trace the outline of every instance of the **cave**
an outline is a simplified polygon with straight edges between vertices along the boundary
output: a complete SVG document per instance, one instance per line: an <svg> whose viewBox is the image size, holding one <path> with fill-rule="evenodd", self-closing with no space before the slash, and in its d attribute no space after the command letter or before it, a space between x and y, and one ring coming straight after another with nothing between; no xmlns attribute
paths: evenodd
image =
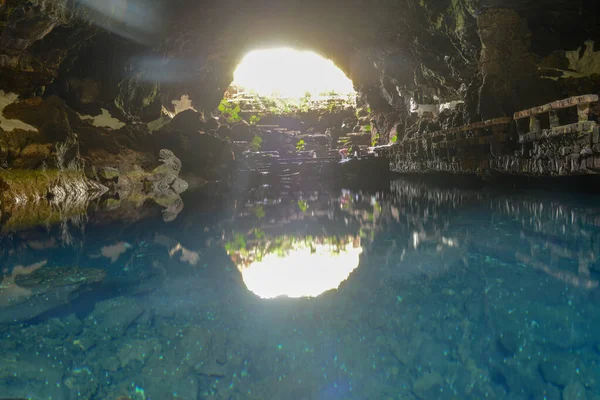
<svg viewBox="0 0 600 400"><path fill-rule="evenodd" d="M145 400L150 399L600 399L600 258L600 7L597 0L0 0L0 336L0 398Z"/></svg>

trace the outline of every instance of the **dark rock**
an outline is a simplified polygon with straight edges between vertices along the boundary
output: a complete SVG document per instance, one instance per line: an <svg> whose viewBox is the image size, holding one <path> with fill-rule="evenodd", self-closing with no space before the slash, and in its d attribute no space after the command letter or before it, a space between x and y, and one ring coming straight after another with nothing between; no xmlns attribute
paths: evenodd
<svg viewBox="0 0 600 400"><path fill-rule="evenodd" d="M220 124L218 118L216 117L212 117L211 115L206 121L206 129L219 131L217 130L220 128Z"/></svg>
<svg viewBox="0 0 600 400"><path fill-rule="evenodd" d="M196 133L203 132L206 128L206 124L202 115L202 114L190 109L184 111L177 114L169 124L168 127L170 130L183 133L187 135L198 134Z"/></svg>
<svg viewBox="0 0 600 400"><path fill-rule="evenodd" d="M139 74L135 76L126 78L118 86L119 92L115 100L115 104L128 119L133 120L139 119L144 122L149 122L158 118L161 113L161 105L159 99L159 83L143 80Z"/></svg>
<svg viewBox="0 0 600 400"><path fill-rule="evenodd" d="M81 269L74 267L44 267L45 261L25 267L15 267L10 277L4 279L3 286L0 290L0 306L3 310L0 314L0 323L11 323L17 321L24 321L42 314L52 309L66 304L78 296L86 286L102 281L106 274L103 270L93 269Z"/></svg>
<svg viewBox="0 0 600 400"><path fill-rule="evenodd" d="M117 182L120 173L118 169L110 167L100 167L97 172L97 176L102 179L103 182Z"/></svg>
<svg viewBox="0 0 600 400"><path fill-rule="evenodd" d="M5 108L3 113L6 118L13 119L17 119L35 127L39 130L41 136L40 141L52 142L65 141L70 133L75 129L81 125L81 120L75 112L66 106L65 102L57 97L53 96L43 100L40 104L23 101L11 104Z"/></svg>
<svg viewBox="0 0 600 400"><path fill-rule="evenodd" d="M221 377L225 376L226 370L224 366L217 363L211 362L205 363L207 362L202 362L193 367L198 374L210 377Z"/></svg>
<svg viewBox="0 0 600 400"><path fill-rule="evenodd" d="M516 332L509 331L501 334L499 340L501 346L501 350L508 356L512 356L512 355L516 354L522 341L519 336Z"/></svg>
<svg viewBox="0 0 600 400"><path fill-rule="evenodd" d="M117 338L122 336L128 328L135 320L141 316L145 309L142 305L132 298L118 298L107 300L96 304L93 311L84 321L84 325L88 328L92 329L95 335L101 337Z"/></svg>
<svg viewBox="0 0 600 400"><path fill-rule="evenodd" d="M562 400L584 400L588 399L585 387L579 382L574 382L565 387L562 393Z"/></svg>
<svg viewBox="0 0 600 400"><path fill-rule="evenodd" d="M252 140L255 135L250 126L247 122L243 121L236 124L231 128L230 139L234 141L244 141L248 142L252 141Z"/></svg>
<svg viewBox="0 0 600 400"><path fill-rule="evenodd" d="M578 374L577 372L578 368L576 359L573 357L568 357L565 355L556 355L558 356L551 357L547 360L540 363L540 370L545 381L561 387L563 387L571 383L576 379Z"/></svg>
<svg viewBox="0 0 600 400"><path fill-rule="evenodd" d="M16 168L29 169L36 169L43 165L49 158L52 150L52 145L48 143L44 144L31 144L26 146L19 152L17 157L11 165Z"/></svg>
<svg viewBox="0 0 600 400"><path fill-rule="evenodd" d="M226 139L231 138L231 129L228 125L224 124L219 127L217 131L217 135L221 138Z"/></svg>

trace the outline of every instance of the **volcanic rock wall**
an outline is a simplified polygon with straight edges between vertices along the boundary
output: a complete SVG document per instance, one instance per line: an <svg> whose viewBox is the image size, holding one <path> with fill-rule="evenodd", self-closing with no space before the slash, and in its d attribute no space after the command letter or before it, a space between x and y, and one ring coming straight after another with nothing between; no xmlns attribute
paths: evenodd
<svg viewBox="0 0 600 400"><path fill-rule="evenodd" d="M247 50L275 45L311 49L332 60L352 79L360 96L359 103L371 109L372 137L378 144L399 143L425 137L422 135L504 117L512 117L515 112L573 96L600 93L600 63L596 44L600 39L596 0L403 0L301 1L249 0L203 1L181 0L121 0L109 3L93 0L1 0L0 5L0 88L6 96L42 106L52 96L62 99L69 110L96 122L103 115L126 125L120 129L139 144L151 140L149 132L164 124L167 113L173 115L184 97L197 112L214 110L231 81L235 67ZM0 125L0 142L15 139L10 132ZM35 139L17 147L20 155ZM87 139L85 133L74 132L80 140ZM54 146L56 138L43 142ZM95 126L108 132L116 129ZM32 136L30 131L17 140Z"/></svg>

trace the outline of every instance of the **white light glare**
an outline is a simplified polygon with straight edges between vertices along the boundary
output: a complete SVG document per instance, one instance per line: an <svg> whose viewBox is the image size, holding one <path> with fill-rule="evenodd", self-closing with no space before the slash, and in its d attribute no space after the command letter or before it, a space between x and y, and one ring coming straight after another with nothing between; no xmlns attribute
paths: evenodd
<svg viewBox="0 0 600 400"><path fill-rule="evenodd" d="M289 98L300 98L309 92L314 98L323 93L333 91L342 96L355 95L352 81L330 60L324 58L313 52L295 50L287 48L257 50L248 53L235 71L233 84L245 90L254 92L264 96L279 96Z"/></svg>

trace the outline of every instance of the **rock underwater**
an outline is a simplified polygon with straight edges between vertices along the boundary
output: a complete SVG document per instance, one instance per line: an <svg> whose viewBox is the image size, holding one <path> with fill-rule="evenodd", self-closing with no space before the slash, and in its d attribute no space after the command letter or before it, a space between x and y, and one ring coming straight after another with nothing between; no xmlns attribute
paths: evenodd
<svg viewBox="0 0 600 400"><path fill-rule="evenodd" d="M92 284L102 282L107 273L101 269L70 267L46 267L46 260L27 266L15 266L10 275L5 275L0 285L0 324L29 320L57 307L64 305L78 296L81 292Z"/></svg>

